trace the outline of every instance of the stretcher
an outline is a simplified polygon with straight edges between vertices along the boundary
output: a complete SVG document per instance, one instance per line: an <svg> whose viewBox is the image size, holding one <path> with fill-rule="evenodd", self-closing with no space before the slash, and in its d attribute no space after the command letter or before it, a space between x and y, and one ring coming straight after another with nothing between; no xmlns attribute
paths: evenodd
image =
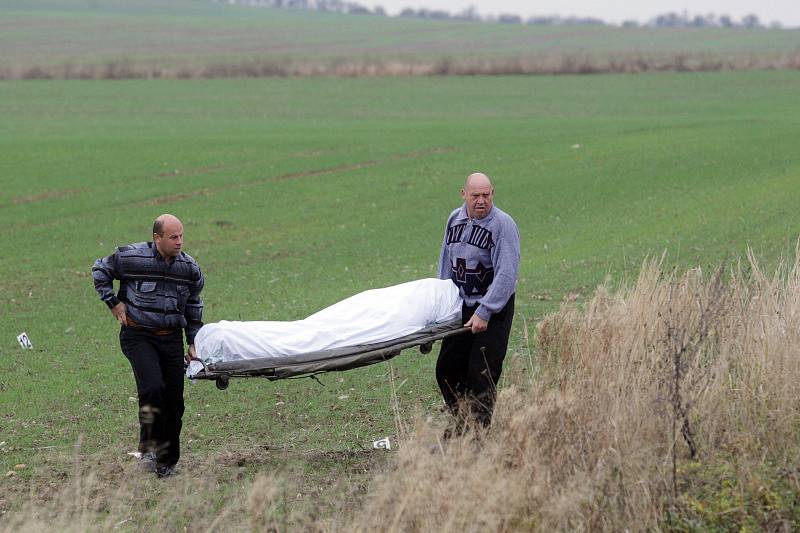
<svg viewBox="0 0 800 533"><path fill-rule="evenodd" d="M221 390L227 389L231 377L241 378L260 377L272 380L306 376L311 377L327 372L348 370L390 360L406 349L418 346L421 353L429 354L435 341L471 331L469 327L464 327L460 319L455 319L447 322L434 324L411 334L390 341L337 348L288 356L277 361L274 357L260 359L256 358L226 361L203 365L203 369L192 375L191 379L215 380L217 388Z"/></svg>

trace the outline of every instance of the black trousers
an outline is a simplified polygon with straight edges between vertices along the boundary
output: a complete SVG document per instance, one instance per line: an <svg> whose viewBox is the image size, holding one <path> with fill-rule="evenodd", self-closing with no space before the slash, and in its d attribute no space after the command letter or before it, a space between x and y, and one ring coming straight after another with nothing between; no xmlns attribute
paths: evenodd
<svg viewBox="0 0 800 533"><path fill-rule="evenodd" d="M496 394L496 386L500 377L509 339L514 312L515 295L512 295L503 309L492 316L485 331L477 334L468 333L447 338L443 341L436 367L436 378L447 406L456 418L459 431L463 430L463 424L470 418L484 426L490 425ZM462 308L462 319L465 324L478 307L470 307L464 304Z"/></svg>
<svg viewBox="0 0 800 533"><path fill-rule="evenodd" d="M120 334L120 343L122 351L131 364L138 392L140 432L139 439L139 452L155 452L158 465L173 465L178 462L180 455L180 435L184 410L183 388L184 384L184 367L183 340L180 330L168 335L156 335L146 330L122 326Z"/></svg>

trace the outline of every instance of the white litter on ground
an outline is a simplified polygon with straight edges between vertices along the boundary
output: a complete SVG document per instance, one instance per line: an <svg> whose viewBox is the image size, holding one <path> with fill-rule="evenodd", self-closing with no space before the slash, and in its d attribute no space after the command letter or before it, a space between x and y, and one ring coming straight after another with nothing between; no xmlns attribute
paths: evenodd
<svg viewBox="0 0 800 533"><path fill-rule="evenodd" d="M391 445L388 437L384 437L384 438L377 440L373 442L373 448L376 449L382 449L391 450Z"/></svg>
<svg viewBox="0 0 800 533"><path fill-rule="evenodd" d="M25 332L22 332L21 334L17 336L17 339L20 345L23 349L27 349L29 350L33 348L32 344L29 338Z"/></svg>

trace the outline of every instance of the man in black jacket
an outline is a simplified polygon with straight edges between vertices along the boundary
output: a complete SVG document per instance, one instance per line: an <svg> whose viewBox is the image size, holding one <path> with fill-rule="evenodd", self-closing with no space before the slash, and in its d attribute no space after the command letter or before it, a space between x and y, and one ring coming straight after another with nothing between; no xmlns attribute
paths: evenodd
<svg viewBox="0 0 800 533"><path fill-rule="evenodd" d="M119 247L113 254L95 261L92 271L95 288L121 326L120 345L132 367L138 391L140 432L139 445L143 466L156 472L159 477L173 476L180 454L180 435L184 410L183 390L184 348L181 330L185 331L188 348L187 358L194 357L194 337L202 325L203 302L200 297L205 278L195 260L183 251L183 225L174 215L165 214L158 217L153 224L153 241ZM114 279L120 280L118 293L113 292Z"/></svg>

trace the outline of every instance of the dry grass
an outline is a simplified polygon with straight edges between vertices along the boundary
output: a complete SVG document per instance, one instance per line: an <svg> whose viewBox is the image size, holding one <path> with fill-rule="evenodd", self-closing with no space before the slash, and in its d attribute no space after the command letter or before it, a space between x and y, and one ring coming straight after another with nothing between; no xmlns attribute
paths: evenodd
<svg viewBox="0 0 800 533"><path fill-rule="evenodd" d="M769 488L761 477L765 461L772 461L775 471L796 473L788 482L797 492L798 438L800 395L800 264L768 278L751 256L748 264L734 268L725 284L720 274L707 277L699 268L680 275L662 272L658 262L646 262L634 286L613 292L601 286L584 309L568 306L544 319L538 326L539 366L536 377L505 386L499 398L495 421L489 435L454 442L439 453L427 449L433 435L427 426L418 430L398 453L396 468L376 483L362 513L354 520L358 530L387 529L391 531L644 530L677 528L699 517L693 511L697 495L689 489L693 481L690 475L698 464L735 463L734 501L747 503L749 487ZM750 520L767 529L796 528L800 504L796 499L758 509L745 505L726 509L736 524ZM692 461L688 443L680 429L686 419L698 457Z"/></svg>
<svg viewBox="0 0 800 533"><path fill-rule="evenodd" d="M191 65L155 65L132 59L122 59L100 64L23 65L0 68L0 80L29 79L199 79L215 78L331 76L340 77L390 76L547 75L580 74L598 74L759 70L800 70L800 49L776 55L723 55L708 53L623 53L603 55L587 54L558 54L501 58L455 58L445 57L433 60L351 59L337 59L319 62L304 60L259 59L236 62L195 62Z"/></svg>
<svg viewBox="0 0 800 533"><path fill-rule="evenodd" d="M785 532L800 526L800 447L798 443L800 386L800 262L768 276L750 255L747 262L709 276L698 268L680 275L662 270L660 261L646 261L635 284L614 291L601 286L583 309L569 304L537 325L534 366L517 352L509 361L492 428L443 443L439 441L440 424L420 421L410 428L398 423L402 443L389 468L374 478L358 509L349 508L322 518L286 516L280 506L281 482L266 476L229 489L226 496L191 480L175 485L152 511L159 516L174 515L168 525L214 530L231 517L237 517L226 529L286 530L286 524L299 529L331 531L584 531L725 529L748 524L752 527ZM123 486L101 513L86 494L92 477L64 492L69 496L43 508L29 509L4 520L5 529L27 529L64 524L76 529L113 527L126 518L125 501L140 489Z"/></svg>
<svg viewBox="0 0 800 533"><path fill-rule="evenodd" d="M309 522L309 514L302 515L290 507L297 490L292 481L270 474L259 474L252 478L245 478L238 467L225 457L215 457L195 471L185 464L179 476L165 480L156 479L153 474L140 471L135 462L118 453L119 460L109 465L108 459L75 459L75 470L58 489L47 483L32 483L29 502L0 516L0 532L27 532L57 531L66 533L92 531L217 531L225 530L284 531L289 527Z"/></svg>

